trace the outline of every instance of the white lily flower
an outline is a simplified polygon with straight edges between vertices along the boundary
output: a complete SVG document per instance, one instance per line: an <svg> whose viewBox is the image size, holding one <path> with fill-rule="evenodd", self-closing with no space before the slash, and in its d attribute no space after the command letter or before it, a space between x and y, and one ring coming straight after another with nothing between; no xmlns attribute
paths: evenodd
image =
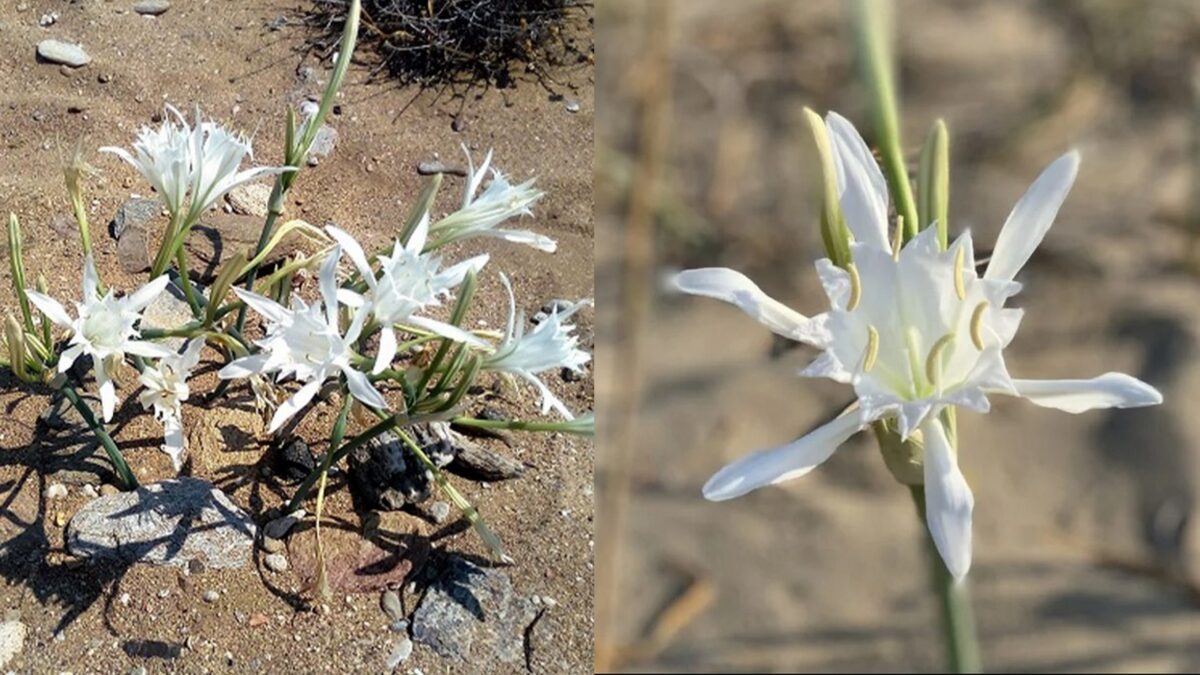
<svg viewBox="0 0 1200 675"><path fill-rule="evenodd" d="M577 311L592 304L591 300L581 300L560 312L558 307L553 308L548 316L527 333L524 332L524 314L517 309L512 287L506 275L500 275L510 300L510 309L505 337L494 353L484 361L483 368L506 373L525 379L538 389L542 397L542 414L553 408L568 420L575 419L573 415L536 375L546 371L565 367L579 373L591 357L588 353L578 348L579 337L572 335L575 327L565 322Z"/></svg>
<svg viewBox="0 0 1200 675"><path fill-rule="evenodd" d="M526 230L497 229L499 225L513 218L532 214L531 206L545 194L533 186L535 181L531 179L516 186L512 185L498 169L491 169L492 179L482 193L476 195L491 165L492 153L490 149L481 167L476 169L464 145L469 167L462 208L434 224L431 231L437 246L475 236L493 237L516 243L526 244L542 251L555 252L557 243L548 237Z"/></svg>
<svg viewBox="0 0 1200 675"><path fill-rule="evenodd" d="M138 397L144 409L153 411L155 415L164 425L164 443L161 449L169 455L176 471L181 470L186 450L186 445L182 427L182 404L190 394L187 378L199 362L204 343L203 339L190 340L182 353L173 353L161 359L154 365L147 365L138 378L145 389Z"/></svg>
<svg viewBox="0 0 1200 675"><path fill-rule="evenodd" d="M266 338L255 342L263 351L234 360L218 372L221 379L239 378L275 372L277 382L291 375L304 384L299 391L277 408L269 426L269 432L275 431L311 401L325 380L340 373L345 376L350 393L361 402L374 408L387 409L387 403L362 372L352 366L353 344L360 336L367 313L365 306L358 309L344 335L339 327L336 272L341 249L336 245L321 267L319 278L322 301L309 305L294 295L291 310L263 296L239 289L234 289L238 296L268 321Z"/></svg>
<svg viewBox="0 0 1200 675"><path fill-rule="evenodd" d="M102 147L101 151L115 154L135 168L158 192L172 216L178 216L189 196L191 200L190 214L198 214L209 208L222 196L235 187L263 176L288 171L292 167L256 167L241 171L237 170L245 157L253 158L251 143L247 137L233 133L213 121L204 121L197 109L194 127L174 107L167 105L169 113L158 128L142 127L133 145L133 153L119 147Z"/></svg>
<svg viewBox="0 0 1200 675"><path fill-rule="evenodd" d="M418 225L406 246L396 240L391 256L379 255L380 268L377 278L359 243L345 231L333 226L327 226L326 230L347 254L358 269L368 287L365 298L345 288L338 291L341 301L351 307L366 307L382 326L379 349L372 373L379 373L391 364L397 350L397 340L392 326L398 323L407 324L428 330L444 337L482 347L487 346L485 342L457 326L416 314L428 307L440 305L440 298L450 295L450 290L462 283L468 272L481 270L490 258L486 254L477 256L440 271L441 257L422 253L428 234L429 221L427 215Z"/></svg>
<svg viewBox="0 0 1200 675"><path fill-rule="evenodd" d="M970 234L965 232L945 251L939 250L935 227L929 226L899 251L893 252L888 242L888 195L885 181L865 142L847 120L831 112L826 121L834 150L841 206L853 238L850 266L843 270L824 258L815 264L832 309L811 319L767 296L745 276L726 268L687 270L673 277L677 289L730 302L778 334L825 350L802 374L852 384L858 397L857 406L791 444L754 453L723 468L704 485L704 497L716 501L734 498L761 487L802 476L827 459L841 443L873 421L891 418L901 436L922 439L927 522L938 550L949 571L959 579L967 573L971 559L972 493L957 465L957 457L938 414L948 405L988 412L988 394L1019 396L1039 405L1076 413L1099 408L1124 408L1160 404L1163 398L1154 388L1128 375L1111 372L1089 380L1026 380L1010 378L1002 352L1016 334L1023 310L1004 308L1005 301L1021 289L1013 279L1045 235L1075 179L1080 157L1071 151L1050 165L1035 181L1007 218L984 276L977 275Z"/></svg>
<svg viewBox="0 0 1200 675"><path fill-rule="evenodd" d="M111 378L112 369L129 354L152 358L160 358L172 354L171 350L161 345L141 340L135 325L141 320L141 312L165 289L168 282L167 275L160 276L133 293L117 299L111 289L102 297L99 293L99 279L92 256L86 255L84 267L82 303L77 303L77 318L72 319L61 304L49 296L31 289L26 291L31 302L54 323L71 329L70 346L60 355L58 369L60 373L69 370L78 357L85 354L92 357L95 377L98 384L104 422L111 421L116 405L115 386Z"/></svg>

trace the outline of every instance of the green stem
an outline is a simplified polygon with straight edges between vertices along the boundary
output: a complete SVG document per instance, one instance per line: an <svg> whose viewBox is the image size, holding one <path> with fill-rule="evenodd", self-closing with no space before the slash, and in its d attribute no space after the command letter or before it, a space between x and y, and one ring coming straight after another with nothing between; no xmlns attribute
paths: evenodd
<svg viewBox="0 0 1200 675"><path fill-rule="evenodd" d="M60 389L64 395L78 411L89 428L100 441L114 467L123 489L132 490L138 486L138 482L112 438L100 424L88 406L84 403L71 385L65 383Z"/></svg>
<svg viewBox="0 0 1200 675"><path fill-rule="evenodd" d="M945 644L948 671L956 673L977 673L982 671L972 607L968 588L965 581L956 582L943 563L926 526L924 486L910 486L915 507L922 524L930 560L932 584L939 599Z"/></svg>
<svg viewBox="0 0 1200 675"><path fill-rule="evenodd" d="M359 434L345 445L335 450L333 444L320 464L327 470L351 452L365 444L375 437L392 428L396 416L392 416L385 419ZM298 509L320 476L321 470L319 466L309 474L297 489L293 497L288 504L286 512L290 513Z"/></svg>
<svg viewBox="0 0 1200 675"><path fill-rule="evenodd" d="M915 237L921 227L903 154L896 101L892 25L892 5L884 0L856 0L855 5L855 26L861 65L875 121L877 141L882 158L883 169L897 212L903 219L905 241Z"/></svg>
<svg viewBox="0 0 1200 675"><path fill-rule="evenodd" d="M515 420L487 420L468 417L454 417L451 422L456 425L486 429L503 429L508 430L550 432L568 431L570 423L554 422L546 422Z"/></svg>
<svg viewBox="0 0 1200 675"><path fill-rule="evenodd" d="M184 294L195 318L199 319L203 314L200 303L197 298L188 273L185 250L181 247L176 250L175 257L181 284Z"/></svg>
<svg viewBox="0 0 1200 675"><path fill-rule="evenodd" d="M257 257L269 241L273 231L275 222L283 210L283 205L287 190L286 182L290 184L289 177L295 174L284 173L277 176L269 200L269 209L268 214L252 257ZM253 292L259 266L254 264L247 272L244 286L246 290ZM243 330L247 312L247 308L244 304L239 310L235 325L239 332Z"/></svg>

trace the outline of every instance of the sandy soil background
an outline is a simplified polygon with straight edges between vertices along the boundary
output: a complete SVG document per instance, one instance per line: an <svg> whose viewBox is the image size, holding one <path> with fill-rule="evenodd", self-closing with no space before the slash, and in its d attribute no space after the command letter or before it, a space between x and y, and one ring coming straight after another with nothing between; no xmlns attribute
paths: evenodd
<svg viewBox="0 0 1200 675"><path fill-rule="evenodd" d="M148 18L131 12L132 0L26 1L0 7L0 208L22 216L27 270L46 274L52 295L66 300L78 297L81 262L72 230L51 224L70 213L59 171L80 136L89 148L125 144L169 102L186 111L197 105L228 125L254 133L258 161L278 164L285 107L321 90L330 65L297 51L307 34L296 22L305 3L178 0L163 16ZM4 374L0 391L0 561L0 609L30 627L24 650L8 667L20 672L330 672L381 672L393 639L375 593L335 598L326 612L297 609L301 583L293 574L273 575L256 563L244 569L181 577L173 568L76 566L61 555L62 524L85 500L74 487L68 500L48 504L43 495L48 481L34 421L50 399ZM558 252L552 255L498 242L469 242L447 253L450 260L483 251L514 278L520 305L530 314L552 298L592 297L592 72L587 64L556 74L555 92L518 76L515 88L440 95L367 79L370 63L352 66L332 124L340 134L334 154L303 174L293 191L287 214L320 225L334 221L360 238L369 250L388 243L425 180L415 172L420 161L462 162L460 142L479 155L494 147L497 165L519 180L535 174L546 194L529 226L559 240ZM514 448L494 447L536 466L521 480L491 486L455 479L506 542L517 564L508 569L518 593L551 597L557 602L531 633L531 666L537 672L580 672L592 666L592 445L586 438L519 435ZM183 416L192 438L193 474L213 480L257 518L287 495L263 478L265 447L261 420L240 411L207 412L188 404ZM102 174L88 186L100 273L112 287L130 288L146 279L121 273L106 223L130 193L150 194L135 173L110 156L91 156ZM158 424L131 405L116 436L143 483L171 475ZM35 60L35 44L48 37L82 43L94 61L73 72ZM492 272L482 282L477 321L502 327L507 308L498 277ZM578 382L552 381L570 408L587 411L592 400L590 375ZM324 403L300 427L318 452L334 413ZM448 672L451 666L420 646L399 672ZM329 515L356 529L361 522L337 480ZM469 529L436 542L447 550L482 555L483 548ZM497 403L510 414L535 412L534 395L525 390ZM462 180L448 176L439 204L448 209L461 198ZM587 348L592 346L591 312L584 312L578 329ZM5 261L0 306L15 309ZM216 384L210 369L192 387L205 392ZM505 670L493 664L473 663L454 672ZM53 10L60 15L54 25L39 28L39 17ZM394 527L427 533L413 516ZM222 593L218 603L200 602L207 589Z"/></svg>
<svg viewBox="0 0 1200 675"><path fill-rule="evenodd" d="M651 197L654 270L633 279L651 299L645 324L631 327L627 306L601 313L601 497L611 485L619 404L631 379L610 344L640 328L642 387L635 405L628 526L622 534L615 630L597 640L627 646L658 634L668 638L624 661L629 670L939 670L940 636L909 492L891 480L869 436L861 435L804 479L719 505L702 501L699 487L719 467L745 452L790 441L843 408L851 393L843 386L794 376L813 355L805 349L779 350L769 334L733 308L705 299L665 297L655 290L659 269L725 265L744 271L775 297L806 313L823 306L811 261L823 255L817 229L819 177L801 106L838 110L867 130L863 93L855 71L847 10L840 2L722 1L673 2L664 31L658 28L643 3L611 2L600 7L597 38L600 53L597 278L602 308L640 294L622 294L623 261L638 248L625 237L645 102L669 98L661 184ZM1200 11L1192 2L1029 2L904 0L897 5L903 129L913 159L933 119L945 116L951 132L951 229L970 227L985 253L1012 206L1041 168L1072 146L1084 154L1078 180L1047 239L1021 276L1026 317L1007 361L1016 376L1083 377L1117 369L1159 386L1167 402L1159 408L1071 415L998 398L990 415L960 415L961 465L976 494L975 561L971 574L985 667L1000 671L1194 671L1200 667L1200 531L1194 501L1200 481L1200 422L1191 410L1200 382L1194 342L1200 316L1200 282L1195 273L1195 54L1200 35ZM653 46L666 42L670 75L644 89ZM671 603L691 586L690 602Z"/></svg>

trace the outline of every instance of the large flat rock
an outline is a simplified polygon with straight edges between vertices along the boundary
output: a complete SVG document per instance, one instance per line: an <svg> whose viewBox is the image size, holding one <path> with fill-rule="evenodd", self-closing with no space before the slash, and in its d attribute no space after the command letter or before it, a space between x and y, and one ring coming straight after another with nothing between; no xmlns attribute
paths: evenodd
<svg viewBox="0 0 1200 675"><path fill-rule="evenodd" d="M195 559L208 568L237 568L249 563L255 539L255 525L248 515L210 482L192 477L181 477L143 486L134 491L100 497L85 505L70 521L66 534L68 550L76 556L185 567Z"/></svg>

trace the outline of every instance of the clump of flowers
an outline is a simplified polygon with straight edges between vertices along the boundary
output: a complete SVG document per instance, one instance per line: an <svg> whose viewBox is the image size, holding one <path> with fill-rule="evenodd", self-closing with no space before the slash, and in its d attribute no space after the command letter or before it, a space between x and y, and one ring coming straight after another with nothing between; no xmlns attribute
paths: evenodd
<svg viewBox="0 0 1200 675"><path fill-rule="evenodd" d="M589 357L578 348L567 320L584 302L554 316L523 337L511 321L507 336L469 329L465 322L490 257L482 254L444 265L439 248L474 236L493 236L553 251L554 241L533 232L503 229L508 222L529 215L541 194L530 180L514 187L496 170L484 186L491 156L469 177L462 207L437 221L431 216L441 177L436 175L396 234L389 250L370 255L348 232L331 226L321 230L297 219L278 224L285 197L299 173L349 64L358 22L359 2L351 3L339 58L321 104L298 122L291 111L284 139L285 163L278 167L240 168L253 154L249 139L197 114L191 124L173 107L160 127L140 131L132 150L105 148L135 167L161 197L171 218L146 285L125 295L104 287L93 262L86 218L78 217L83 251L83 294L74 316L46 293L44 281L27 288L18 219L11 215L8 229L13 279L22 314L6 321L7 364L22 381L48 383L74 404L104 448L127 489L138 483L103 424L112 419L118 398L112 375L118 368L137 368L140 404L163 424L164 449L176 470L183 470L186 454L183 402L196 398L188 380L208 345L225 361L214 398L232 381L248 380L259 404L273 410L267 432L274 433L308 407L323 387L340 401L340 411L330 433L330 449L292 497L288 510L296 509L335 463L379 433L393 431L424 464L497 556L503 556L499 540L406 431L411 424L444 419L470 426L591 434L595 426L590 414L577 419L533 374L552 368L579 368ZM191 286L183 243L201 215L232 187L268 174L276 179L258 247L228 259L208 291ZM551 405L566 421L479 420L463 415L469 389L489 370L516 374L539 384L545 413ZM178 326L148 328L142 321L142 312L174 280L181 286L192 310L192 319ZM258 273L263 260L292 231L320 244L316 253L298 256L262 279ZM102 419L96 419L77 391L85 384L77 371L86 356L102 403ZM319 293L312 299L293 293L292 275L303 270L316 271ZM359 434L347 436L348 415L355 406L378 422ZM79 154L66 176L73 202L83 200ZM247 334L247 309L261 317L262 336L252 340ZM183 350L166 347L166 338L185 338ZM277 394L294 382L299 387L276 405Z"/></svg>

